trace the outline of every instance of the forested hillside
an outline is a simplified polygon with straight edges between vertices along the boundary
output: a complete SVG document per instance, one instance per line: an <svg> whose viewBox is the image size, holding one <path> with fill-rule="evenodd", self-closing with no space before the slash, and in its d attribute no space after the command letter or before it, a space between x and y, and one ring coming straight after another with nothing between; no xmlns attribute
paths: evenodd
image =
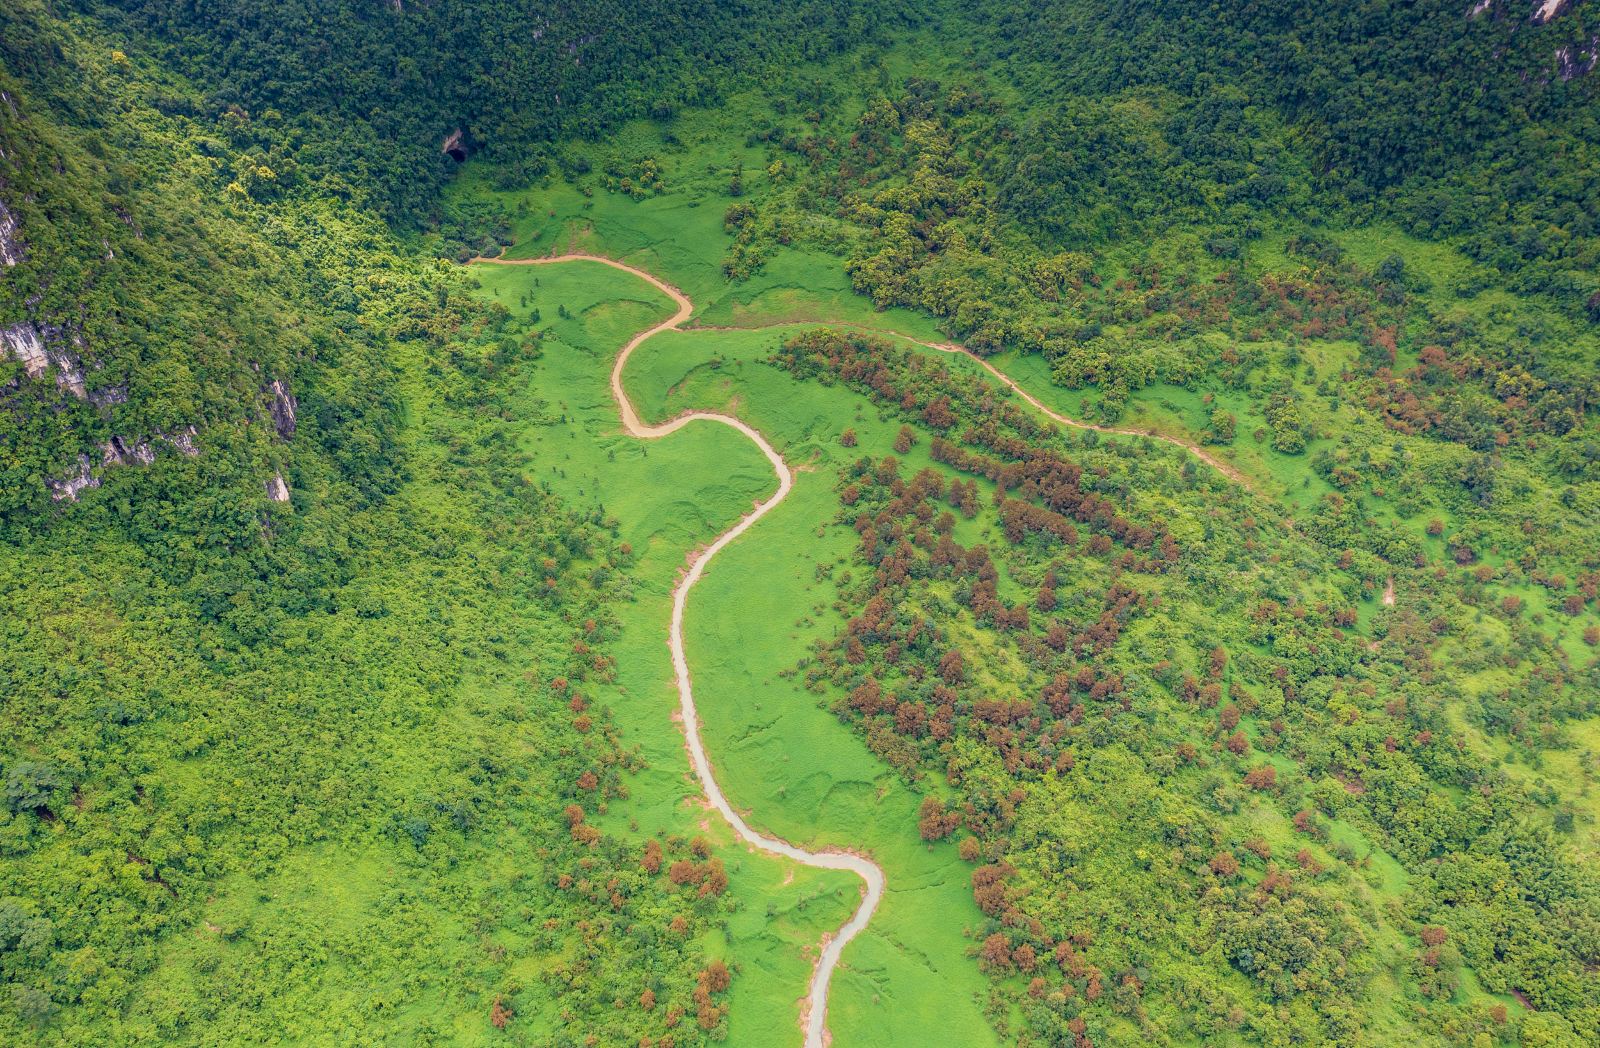
<svg viewBox="0 0 1600 1048"><path fill-rule="evenodd" d="M596 992L662 997L661 1014L690 1012L688 1045L718 1027L725 972L699 944L722 887L686 837L619 840L585 822L638 762L584 695L586 679L606 675L618 570L629 559L602 520L564 505L522 472L515 415L503 402L539 351L537 333L506 329L506 313L467 295L464 275L402 245L395 233L427 217L392 210L441 183L438 141L400 157L381 130L340 124L329 113L248 109L186 74L216 66L99 18L61 19L25 2L0 10L0 324L7 354L0 366L0 578L13 622L0 647L5 803L0 830L0 1041L7 1043L250 1043L272 1031L322 1044L349 1036L416 1043L506 1027L519 1010L580 1012L592 1031L630 1028ZM672 931L573 962L593 980L525 982L506 957L575 955L617 919L625 895L629 920ZM570 858L591 872L578 891L550 870ZM379 171L346 161L362 142L384 158ZM688 888L666 877L674 863L700 875Z"/></svg>
<svg viewBox="0 0 1600 1048"><path fill-rule="evenodd" d="M888 900L838 970L828 1017L835 1044L1590 1045L1600 1034L1600 9L1592 0L1261 3L778 0L752 5L645 0L8 1L0 10L0 589L11 611L0 662L0 1044L791 1045L817 946L857 904L855 883L748 851L708 809L684 755L665 630L682 564L772 492L766 461L739 438L694 425L646 446L622 434L606 381L616 349L672 312L666 298L619 271L460 264L574 251L624 260L692 296L692 319L644 344L623 380L647 424L706 409L745 419L795 470L794 493L734 545L687 609L687 643L712 763L735 808L763 833L869 854L888 877Z"/></svg>
<svg viewBox="0 0 1600 1048"><path fill-rule="evenodd" d="M295 131L263 142L264 157L292 187L300 179L372 204L389 217L407 223L426 211L456 162L444 148L455 132L461 155L482 151L507 165L508 180L536 178L551 166L551 144L561 135L594 135L630 116L666 117L686 105L710 105L745 78L769 68L830 55L901 22L905 5L783 0L738 10L669 0L593 0L557 5L519 0L423 3L316 0L269 7L239 0L192 6L147 0L81 5L117 28L149 40L154 53L207 88L206 108L275 113Z"/></svg>
<svg viewBox="0 0 1600 1048"><path fill-rule="evenodd" d="M1218 190L1208 203L1286 206L1312 217L1335 212L1357 219L1388 218L1425 237L1459 237L1469 254L1503 272L1517 289L1551 293L1575 313L1597 290L1594 153L1597 131L1595 60L1600 53L1600 27L1589 5L1498 0L1467 5L1451 2L1342 4L1316 13L1289 2L1196 5L1180 3L1141 4L1110 16L1102 5L1064 1L1036 10L978 0L970 9L1009 76L1035 99L1069 107L1073 99L1173 92L1182 111L1163 136L1174 154L1201 168ZM1277 130L1292 132L1300 170L1284 162Z"/></svg>

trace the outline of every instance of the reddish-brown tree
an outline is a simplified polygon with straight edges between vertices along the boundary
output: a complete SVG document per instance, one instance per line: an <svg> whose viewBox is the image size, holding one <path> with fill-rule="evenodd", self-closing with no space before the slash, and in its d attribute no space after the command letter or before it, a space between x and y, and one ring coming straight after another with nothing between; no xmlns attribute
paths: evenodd
<svg viewBox="0 0 1600 1048"><path fill-rule="evenodd" d="M1263 764L1249 771L1245 776L1244 783L1249 788L1260 791L1275 789L1277 784L1277 772L1275 767L1269 764Z"/></svg>
<svg viewBox="0 0 1600 1048"><path fill-rule="evenodd" d="M1215 854L1209 862L1209 866L1212 872L1223 879L1230 879L1237 875L1240 867L1238 861L1231 852L1222 851Z"/></svg>
<svg viewBox="0 0 1600 1048"><path fill-rule="evenodd" d="M941 659L939 665L939 673L946 683L957 686L965 681L964 657L958 649L949 649Z"/></svg>

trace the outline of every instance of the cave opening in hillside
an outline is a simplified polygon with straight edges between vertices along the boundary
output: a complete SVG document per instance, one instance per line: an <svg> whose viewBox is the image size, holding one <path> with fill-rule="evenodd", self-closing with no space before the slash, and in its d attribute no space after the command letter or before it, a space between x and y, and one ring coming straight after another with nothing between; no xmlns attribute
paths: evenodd
<svg viewBox="0 0 1600 1048"><path fill-rule="evenodd" d="M441 151L457 163L462 163L467 159L468 153L465 143L463 131L458 128L449 134L442 144Z"/></svg>

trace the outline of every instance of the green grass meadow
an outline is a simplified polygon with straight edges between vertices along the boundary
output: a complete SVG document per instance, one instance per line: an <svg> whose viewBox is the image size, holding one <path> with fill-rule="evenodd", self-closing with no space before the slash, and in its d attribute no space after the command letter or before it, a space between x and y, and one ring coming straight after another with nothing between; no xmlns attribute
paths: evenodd
<svg viewBox="0 0 1600 1048"><path fill-rule="evenodd" d="M791 671L813 643L838 627L830 569L845 561L854 534L835 525L834 470L859 454L888 454L896 429L848 391L798 383L763 361L779 337L775 331L666 332L639 348L624 379L639 411L650 422L693 408L731 408L764 432L800 472L790 498L718 558L690 598L686 641L708 748L725 792L756 826L805 845L851 847L869 852L886 870L889 892L866 932L847 951L830 996L830 1029L841 1044L997 1043L983 1009L987 982L967 957L963 926L978 919L964 865L949 842L930 848L917 835L915 814L922 797L887 770ZM650 768L630 782L631 800L613 807L609 820L645 832L706 833L717 842L739 904L720 947L737 964L729 1042L743 1047L791 1044L817 941L842 923L859 896L855 879L779 861L745 848L703 806L687 765L666 643L671 588L690 551L707 543L772 490L774 479L757 448L716 423L694 424L660 442L641 442L622 435L606 383L614 353L632 334L671 313L667 300L639 280L599 264L578 262L546 267L478 266L483 293L521 314L549 319L535 388L526 391L527 445L543 483L612 519L637 556L635 601L621 609L617 684L607 696L627 744L640 746ZM837 434L853 424L862 444L846 458ZM681 287L694 287L694 271L655 270ZM610 254L618 249L604 243L586 249Z"/></svg>

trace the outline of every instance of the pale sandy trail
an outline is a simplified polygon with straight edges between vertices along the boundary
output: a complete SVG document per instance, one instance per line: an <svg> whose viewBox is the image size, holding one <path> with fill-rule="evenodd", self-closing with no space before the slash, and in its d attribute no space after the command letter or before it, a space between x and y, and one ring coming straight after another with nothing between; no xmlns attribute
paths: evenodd
<svg viewBox="0 0 1600 1048"><path fill-rule="evenodd" d="M928 343L913 339L908 340L937 351L964 355L972 359L1022 399L1041 413L1066 426L1114 435L1144 437L1164 442L1184 449L1205 463L1246 489L1252 489L1252 485L1239 470L1208 452L1199 445L1180 438L1155 432L1105 426L1081 421L1052 410L1026 391L1014 380L985 359L965 347L953 344Z"/></svg>
<svg viewBox="0 0 1600 1048"><path fill-rule="evenodd" d="M824 938L801 1014L806 1048L823 1048L830 1040L825 1024L828 988L845 946L865 928L882 898L886 880L880 867L863 856L840 850L807 851L781 839L755 831L730 804L716 781L702 739L683 639L683 624L688 594L714 557L790 494L794 476L782 457L758 431L737 418L720 413L692 411L655 426L642 424L624 390L622 376L629 357L641 344L658 333L679 328L692 312L692 303L682 292L649 273L609 258L578 253L527 260L474 259L493 264L541 265L583 260L608 265L646 281L674 300L678 309L671 318L634 336L618 353L609 380L625 432L639 439L660 439L697 420L713 421L732 427L755 443L771 464L779 482L777 491L697 555L673 591L669 644L690 762L706 796L741 839L759 849L812 867L853 872L864 880L865 890L856 911L837 932Z"/></svg>
<svg viewBox="0 0 1600 1048"><path fill-rule="evenodd" d="M1153 431L1113 427L1085 422L1060 413L1046 406L1005 373L977 353L960 344L927 342L886 328L850 323L830 323L823 321L800 321L792 323L748 327L728 326L697 326L685 330L762 330L766 327L786 327L813 324L817 326L848 329L900 339L922 347L944 353L962 355L971 359L1040 413L1066 426L1112 435L1150 438L1182 448L1247 490L1254 490L1253 485L1237 468L1213 455L1194 442Z"/></svg>

